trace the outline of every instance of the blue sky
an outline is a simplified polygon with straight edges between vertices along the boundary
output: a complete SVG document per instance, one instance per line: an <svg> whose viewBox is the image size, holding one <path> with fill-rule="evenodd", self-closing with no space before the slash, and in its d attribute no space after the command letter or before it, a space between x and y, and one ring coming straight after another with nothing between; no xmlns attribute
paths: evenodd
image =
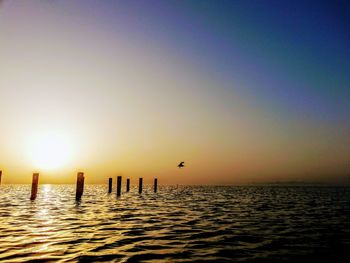
<svg viewBox="0 0 350 263"><path fill-rule="evenodd" d="M348 120L350 92L349 86L350 80L350 48L350 5L344 1L201 1L152 1L140 3L136 1L131 4L138 14L134 20L135 30L148 36L150 40L170 47L175 53L190 58L201 67L207 67L209 71L229 81L241 83L245 90L265 101L273 107L280 108L292 114L299 114L330 122Z"/></svg>

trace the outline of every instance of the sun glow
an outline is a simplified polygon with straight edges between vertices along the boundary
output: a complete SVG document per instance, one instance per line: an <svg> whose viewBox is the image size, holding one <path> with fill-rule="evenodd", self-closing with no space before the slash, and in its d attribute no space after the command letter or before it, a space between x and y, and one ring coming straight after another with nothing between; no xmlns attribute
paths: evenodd
<svg viewBox="0 0 350 263"><path fill-rule="evenodd" d="M60 168L66 165L70 160L73 155L72 143L70 143L67 137L62 134L56 133L47 133L31 140L31 145L29 153L30 158L33 165L38 169L51 170Z"/></svg>

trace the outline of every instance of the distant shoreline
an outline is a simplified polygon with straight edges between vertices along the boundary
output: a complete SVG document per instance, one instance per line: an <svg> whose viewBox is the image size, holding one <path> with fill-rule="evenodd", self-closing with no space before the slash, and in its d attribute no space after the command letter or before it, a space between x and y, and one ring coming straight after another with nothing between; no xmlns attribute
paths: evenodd
<svg viewBox="0 0 350 263"><path fill-rule="evenodd" d="M165 186L194 187L251 187L274 186L279 186L284 187L288 186L293 187L303 186L318 187L350 187L350 183L343 183L345 184L337 183L332 183L314 182L310 183L306 182L273 182L269 183L257 183L235 184L162 184L159 186ZM42 183L38 185L75 185L75 183ZM32 183L2 183L0 186L1 188L1 185L29 185ZM108 185L105 183L86 183L85 185ZM147 184L147 183L143 185L146 186L152 186L151 182Z"/></svg>

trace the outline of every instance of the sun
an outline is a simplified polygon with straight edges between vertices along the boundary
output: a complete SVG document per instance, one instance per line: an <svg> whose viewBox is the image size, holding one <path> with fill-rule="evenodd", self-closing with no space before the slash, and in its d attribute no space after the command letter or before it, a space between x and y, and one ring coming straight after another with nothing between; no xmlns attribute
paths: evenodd
<svg viewBox="0 0 350 263"><path fill-rule="evenodd" d="M61 168L67 164L72 156L73 152L72 149L72 145L64 134L56 133L47 133L36 137L31 140L31 145L29 153L30 157L32 163L36 169L51 170Z"/></svg>

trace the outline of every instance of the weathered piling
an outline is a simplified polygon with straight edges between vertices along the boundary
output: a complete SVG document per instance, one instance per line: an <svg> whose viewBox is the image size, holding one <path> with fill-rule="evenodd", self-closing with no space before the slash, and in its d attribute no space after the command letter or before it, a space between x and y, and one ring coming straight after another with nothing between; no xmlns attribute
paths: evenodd
<svg viewBox="0 0 350 263"><path fill-rule="evenodd" d="M118 197L121 196L121 188L122 180L122 176L118 176L117 179L117 195Z"/></svg>
<svg viewBox="0 0 350 263"><path fill-rule="evenodd" d="M154 193L158 192L157 191L158 181L156 177L154 180Z"/></svg>
<svg viewBox="0 0 350 263"><path fill-rule="evenodd" d="M126 187L126 192L129 192L130 190L130 178L127 178Z"/></svg>
<svg viewBox="0 0 350 263"><path fill-rule="evenodd" d="M143 178L139 178L139 194L143 193L142 192L142 190Z"/></svg>
<svg viewBox="0 0 350 263"><path fill-rule="evenodd" d="M112 178L109 178L108 192L109 193L113 192L112 191Z"/></svg>
<svg viewBox="0 0 350 263"><path fill-rule="evenodd" d="M30 200L35 200L37 195L38 185L39 173L34 173L32 179L32 184L31 195Z"/></svg>
<svg viewBox="0 0 350 263"><path fill-rule="evenodd" d="M2 170L0 170L0 184L1 186L2 176Z"/></svg>
<svg viewBox="0 0 350 263"><path fill-rule="evenodd" d="M84 186L84 173L80 172L78 172L77 176L76 193L76 199L77 201L80 200L83 194Z"/></svg>

